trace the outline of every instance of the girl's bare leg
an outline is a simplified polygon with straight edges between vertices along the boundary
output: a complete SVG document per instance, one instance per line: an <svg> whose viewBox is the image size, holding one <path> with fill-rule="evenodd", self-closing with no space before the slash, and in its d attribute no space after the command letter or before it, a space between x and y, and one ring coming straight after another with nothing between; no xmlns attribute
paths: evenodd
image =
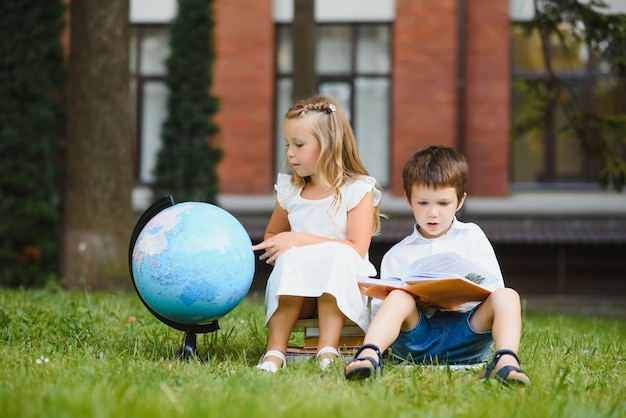
<svg viewBox="0 0 626 418"><path fill-rule="evenodd" d="M317 298L313 297L304 297L300 312L298 318L299 319L305 319L314 318L316 314L317 304Z"/></svg>
<svg viewBox="0 0 626 418"><path fill-rule="evenodd" d="M272 350L276 350L282 353L286 353L288 343L292 330L301 310L303 302L303 298L298 296L292 296L280 295L279 300L278 307L268 322L268 327L269 331L268 340L266 347L266 352ZM282 360L274 356L266 356L263 361L270 361L276 364L279 368L282 367Z"/></svg>
<svg viewBox="0 0 626 418"><path fill-rule="evenodd" d="M337 348L342 329L345 321L345 315L338 309L336 298L330 294L324 293L317 299L318 317L320 332L320 338L318 344L318 350L324 347L330 347ZM326 358L336 357L331 353L321 354L317 361L320 361Z"/></svg>

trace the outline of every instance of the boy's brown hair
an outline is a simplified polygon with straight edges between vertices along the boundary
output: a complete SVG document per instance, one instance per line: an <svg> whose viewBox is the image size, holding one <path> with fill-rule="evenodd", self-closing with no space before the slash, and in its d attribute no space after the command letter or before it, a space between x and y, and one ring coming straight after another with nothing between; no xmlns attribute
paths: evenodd
<svg viewBox="0 0 626 418"><path fill-rule="evenodd" d="M451 148L438 145L434 145L424 147L416 152L410 157L405 165L403 172L403 184L407 199L410 201L413 187L415 185L425 186L436 189L448 187L453 187L456 191L457 199L461 200L465 194L467 185L467 180L469 172L469 168L465 157L460 153Z"/></svg>

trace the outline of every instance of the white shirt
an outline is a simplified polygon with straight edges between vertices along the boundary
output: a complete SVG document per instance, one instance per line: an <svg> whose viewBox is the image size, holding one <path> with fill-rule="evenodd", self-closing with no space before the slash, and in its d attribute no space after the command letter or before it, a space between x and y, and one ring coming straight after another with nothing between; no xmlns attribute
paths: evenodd
<svg viewBox="0 0 626 418"><path fill-rule="evenodd" d="M491 290L504 287L504 281L496 255L488 239L480 227L473 223L464 223L455 218L449 230L442 236L435 238L425 238L417 231L417 224L413 229L413 233L392 247L383 257L380 269L380 278L405 277L410 264L420 258L444 252L453 252L465 258L485 271L488 275L483 286ZM479 303L473 302L469 304L465 304L463 308L469 310ZM373 313L377 310L380 301L375 300L372 307Z"/></svg>

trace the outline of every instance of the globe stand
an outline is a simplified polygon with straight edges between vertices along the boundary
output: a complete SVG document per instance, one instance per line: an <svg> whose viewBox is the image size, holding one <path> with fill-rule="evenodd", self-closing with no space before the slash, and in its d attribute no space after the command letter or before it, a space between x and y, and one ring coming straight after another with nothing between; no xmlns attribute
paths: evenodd
<svg viewBox="0 0 626 418"><path fill-rule="evenodd" d="M132 255L137 240L141 232L146 225L152 218L165 209L174 206L174 202L172 196L168 196L160 199L151 205L140 217L132 233L129 248L129 265L131 278L135 289L140 299L149 312L162 322L171 327L184 332L183 340L181 346L175 355L179 359L190 360L193 358L199 358L196 343L197 339L195 334L213 332L219 330L219 325L217 319L206 324L198 325L182 324L168 319L162 316L151 308L141 295L136 285L132 267Z"/></svg>
<svg viewBox="0 0 626 418"><path fill-rule="evenodd" d="M188 333L186 332L183 337L181 346L177 352L175 356L179 359L188 361L194 358L199 358L196 343L196 333Z"/></svg>

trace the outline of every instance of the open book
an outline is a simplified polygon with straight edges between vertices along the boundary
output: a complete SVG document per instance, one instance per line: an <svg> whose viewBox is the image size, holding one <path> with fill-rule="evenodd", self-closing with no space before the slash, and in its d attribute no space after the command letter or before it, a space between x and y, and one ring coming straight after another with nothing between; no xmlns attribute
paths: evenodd
<svg viewBox="0 0 626 418"><path fill-rule="evenodd" d="M449 310L462 309L463 304L468 302L483 301L492 292L481 285L487 281L487 276L481 269L462 257L453 252L446 252L419 259L409 266L407 276L403 278L386 278L382 279L359 277L358 281L363 294L383 300L391 291L398 288L418 296L424 303Z"/></svg>

